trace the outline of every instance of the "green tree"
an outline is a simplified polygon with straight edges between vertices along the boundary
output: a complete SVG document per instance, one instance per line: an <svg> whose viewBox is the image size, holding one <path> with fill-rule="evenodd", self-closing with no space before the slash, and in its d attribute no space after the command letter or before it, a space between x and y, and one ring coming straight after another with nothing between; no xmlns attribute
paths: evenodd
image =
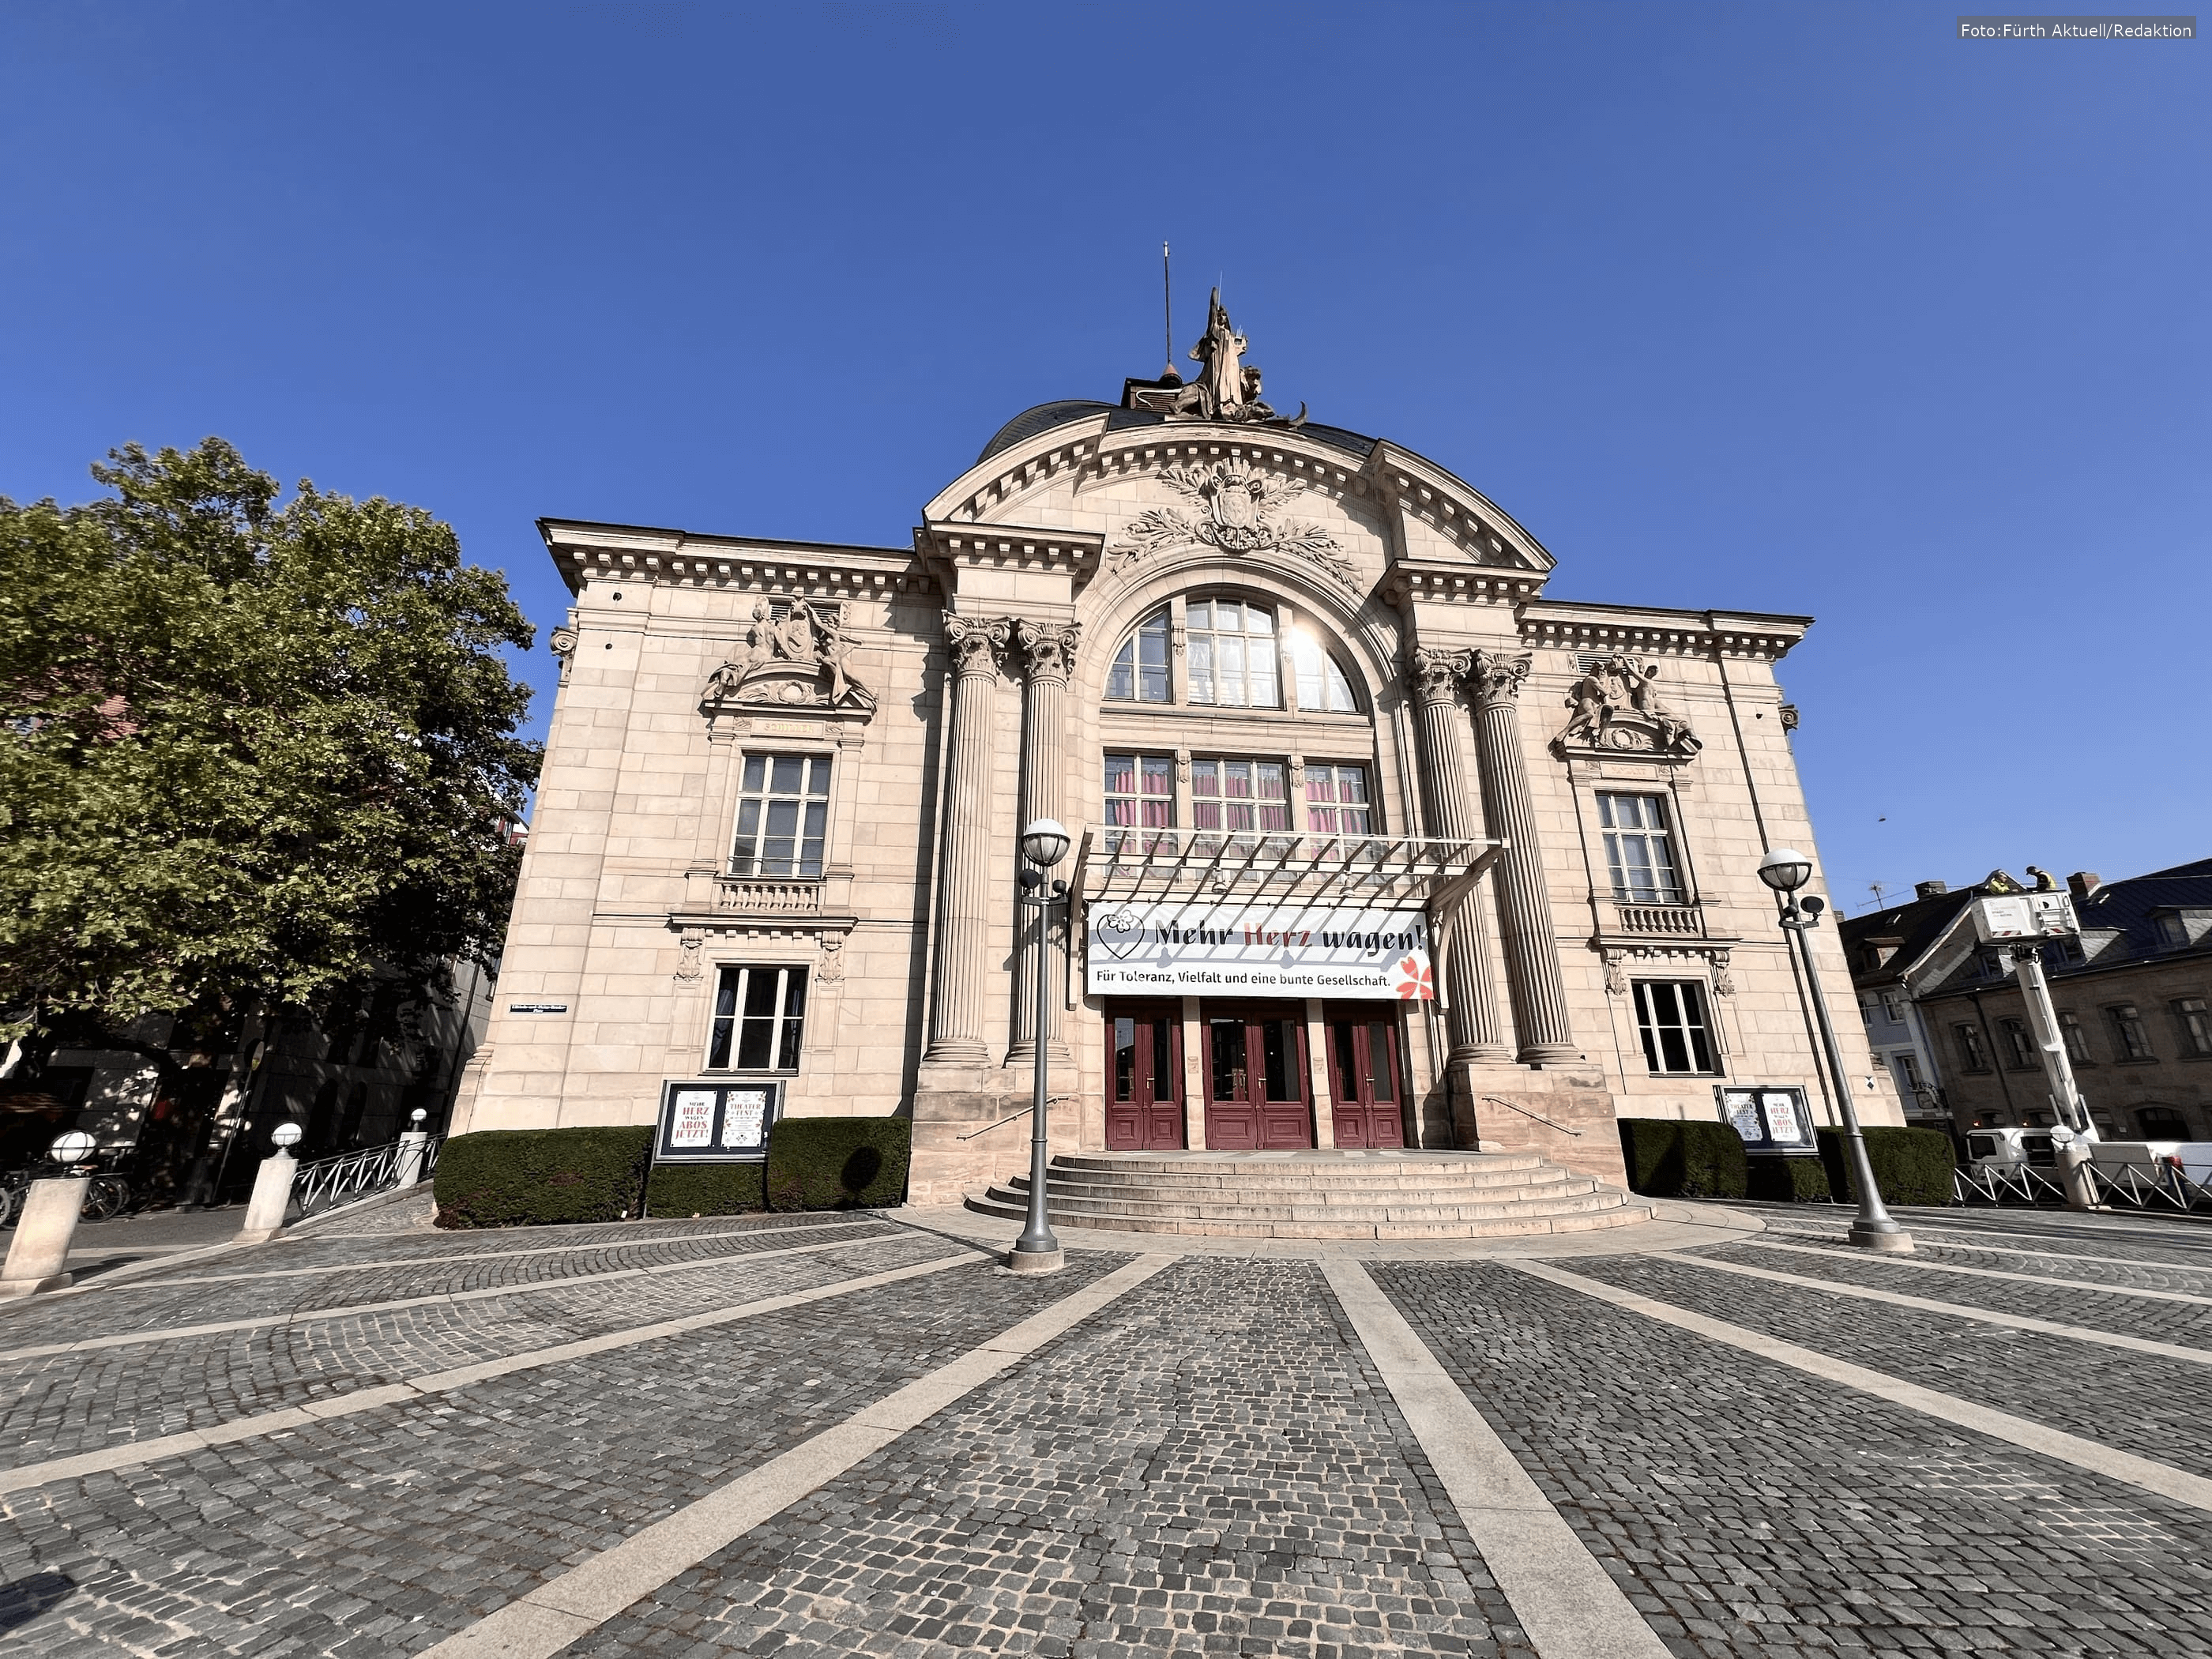
<svg viewBox="0 0 2212 1659"><path fill-rule="evenodd" d="M416 507L324 494L303 480L291 501L228 444L211 437L190 452L125 447L91 471L112 495L77 507L0 499L0 1038L27 1036L34 1054L62 1026L92 1024L118 1031L143 1014L223 1008L319 1012L358 1001L379 971L404 975L422 994L445 990L449 961L490 958L501 939L520 854L501 831L535 782L541 750L515 735L531 693L510 678L500 648L527 648L534 635L497 573L463 564L453 530Z"/></svg>

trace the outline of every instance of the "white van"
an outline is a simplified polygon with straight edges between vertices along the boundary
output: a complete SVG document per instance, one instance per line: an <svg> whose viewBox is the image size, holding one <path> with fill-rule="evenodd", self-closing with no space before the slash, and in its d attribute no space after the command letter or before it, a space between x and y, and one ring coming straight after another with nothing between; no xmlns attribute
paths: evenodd
<svg viewBox="0 0 2212 1659"><path fill-rule="evenodd" d="M1966 1137L1966 1160L1972 1167L2010 1170L2024 1166L2053 1170L2058 1163L2049 1128L2023 1127L1993 1127L1967 1131Z"/></svg>

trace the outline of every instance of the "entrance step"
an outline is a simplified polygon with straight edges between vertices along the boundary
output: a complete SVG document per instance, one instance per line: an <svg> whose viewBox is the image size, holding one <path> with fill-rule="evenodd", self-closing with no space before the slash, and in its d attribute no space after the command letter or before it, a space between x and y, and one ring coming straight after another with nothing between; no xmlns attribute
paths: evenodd
<svg viewBox="0 0 2212 1659"><path fill-rule="evenodd" d="M1248 1154L1081 1153L1054 1158L1048 1178L1048 1212L1056 1227L1271 1238L1407 1240L1504 1237L1585 1231L1644 1221L1651 1212L1622 1192L1528 1153L1311 1152ZM965 1196L969 1209L1017 1220L1027 1212L1029 1182L1025 1175Z"/></svg>

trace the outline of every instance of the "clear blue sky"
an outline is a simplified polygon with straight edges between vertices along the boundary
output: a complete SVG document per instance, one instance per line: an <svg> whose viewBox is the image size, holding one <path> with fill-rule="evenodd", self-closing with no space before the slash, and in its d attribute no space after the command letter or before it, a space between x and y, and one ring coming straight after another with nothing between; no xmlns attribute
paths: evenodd
<svg viewBox="0 0 2212 1659"><path fill-rule="evenodd" d="M473 559L503 567L542 631L565 607L532 524L541 514L899 545L925 501L1013 411L1050 397L1107 397L1159 363L1158 243L1176 246L1178 341L1187 347L1218 276L1276 401L1430 453L1510 510L1559 557L1554 597L1813 613L1819 626L1782 671L1805 716L1797 746L1837 898L2032 862L2117 876L2212 854L2206 690L2212 47L2198 43L1965 44L1952 9L1925 5L418 5L15 4L0 12L9 94L0 105L0 493L84 499L87 462L122 440L182 446L218 433L278 476L421 503L456 524ZM524 672L550 696L543 638Z"/></svg>

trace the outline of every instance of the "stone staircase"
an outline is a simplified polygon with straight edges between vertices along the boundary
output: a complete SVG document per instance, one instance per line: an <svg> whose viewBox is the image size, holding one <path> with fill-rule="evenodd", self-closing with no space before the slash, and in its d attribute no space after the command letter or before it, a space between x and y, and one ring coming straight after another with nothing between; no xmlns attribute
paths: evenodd
<svg viewBox="0 0 2212 1659"><path fill-rule="evenodd" d="M1282 1239L1420 1240L1540 1235L1602 1229L1648 1220L1651 1211L1621 1191L1529 1153L1309 1151L1240 1153L1079 1153L1053 1158L1048 1184L1048 1210L1054 1227ZM1026 1212L1030 1180L1025 1174L965 1196L968 1209L1018 1220Z"/></svg>

